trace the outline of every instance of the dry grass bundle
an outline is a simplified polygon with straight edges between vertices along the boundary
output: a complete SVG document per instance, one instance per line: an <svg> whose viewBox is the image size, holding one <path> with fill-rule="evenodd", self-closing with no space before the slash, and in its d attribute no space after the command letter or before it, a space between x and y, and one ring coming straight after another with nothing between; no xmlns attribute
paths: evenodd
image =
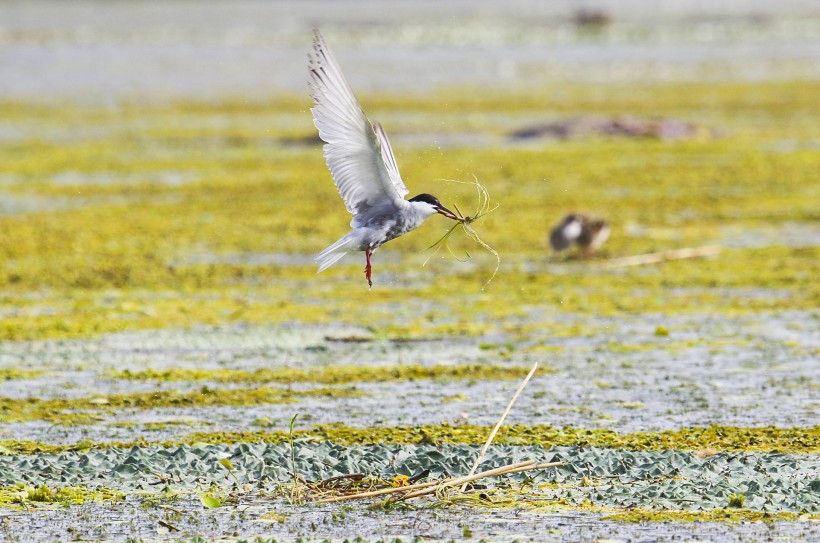
<svg viewBox="0 0 820 543"><path fill-rule="evenodd" d="M459 229L464 232L466 236L492 254L497 259L497 264L491 276L482 287L483 291L495 277L500 267L501 260L497 251L478 236L471 224L495 210L499 205L492 206L488 190L474 177L474 182L442 179L442 181L468 185L472 185L476 188L478 199L476 210L472 215L464 215L457 204L453 205L458 215L457 222L437 241L427 249L435 249L423 264L425 265L445 246L453 257L460 260L449 246L448 241L452 234ZM467 258L471 257L470 253L465 251Z"/></svg>
<svg viewBox="0 0 820 543"><path fill-rule="evenodd" d="M364 492L361 487L362 477L358 474L333 478L318 484L314 485L314 503L327 503L394 494L385 502L389 504L434 493L439 500L443 499L445 490L462 485L458 492L464 492L470 482L483 478L518 473L524 471L560 466L563 462L538 463L532 460L510 464L478 473L474 473L476 469L483 459L485 453L516 400L531 379L537 368L536 363L516 391L478 455L472 468L466 476L452 477L441 480L407 485L407 479L404 475L396 477L402 479L400 484L395 484L385 488L367 488ZM338 488L329 488L326 483L353 477L358 487L348 489L340 493Z"/></svg>
<svg viewBox="0 0 820 543"><path fill-rule="evenodd" d="M538 464L534 459L526 461L503 466L468 476L453 477L440 480L406 486L382 488L365 492L360 492L338 495L316 499L313 503L327 503L402 493L389 499L391 503L402 500L410 499L430 494L439 495L444 489L468 483L482 478L512 474L532 470L560 466L564 462L554 462Z"/></svg>

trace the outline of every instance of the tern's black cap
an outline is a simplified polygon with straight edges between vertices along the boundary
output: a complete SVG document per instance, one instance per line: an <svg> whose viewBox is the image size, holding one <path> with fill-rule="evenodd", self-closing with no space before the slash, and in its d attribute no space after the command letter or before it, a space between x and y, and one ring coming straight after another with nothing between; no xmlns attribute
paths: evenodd
<svg viewBox="0 0 820 543"><path fill-rule="evenodd" d="M440 201L435 197L431 195L426 193L422 193L414 197L409 200L411 202L424 202L430 204L434 206L441 206Z"/></svg>

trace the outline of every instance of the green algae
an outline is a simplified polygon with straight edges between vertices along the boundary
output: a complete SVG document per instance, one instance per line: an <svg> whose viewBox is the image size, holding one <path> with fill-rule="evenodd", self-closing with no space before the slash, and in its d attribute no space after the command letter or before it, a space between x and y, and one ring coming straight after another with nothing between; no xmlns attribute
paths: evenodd
<svg viewBox="0 0 820 543"><path fill-rule="evenodd" d="M458 276L456 267L448 270L448 276L431 276L428 284L379 291L379 306L374 306L368 289L347 288L330 295L324 291L340 283L342 271L335 271L307 284L310 269L227 265L200 266L174 272L174 276L152 293L132 290L120 282L114 299L109 291L70 290L40 303L46 309L52 304L69 306L65 312L48 312L35 316L18 316L0 320L0 339L17 340L88 337L127 330L184 327L200 324L214 325L239 322L272 324L294 322L322 324L357 324L363 319L391 323L384 333L405 338L439 336L447 334L478 335L496 331L520 332L527 316L521 314L521 307L541 306L552 311L561 308L583 315L616 315L640 312L718 312L729 316L761 311L815 309L820 302L820 286L812 279L817 260L816 249L774 247L758 249L727 250L714 259L671 262L650 271L624 272L579 266L578 273L557 275L523 271L526 260L510 256L502 278L489 293L481 293L477 271ZM289 297L280 286L241 287L230 283L245 278L263 282L276 279L278 285L296 284L318 290L314 293L322 302L297 296ZM396 304L404 298L436 300L445 311L421 314ZM772 295L748 297L748 287ZM148 264L139 259L127 266L142 267ZM122 276L130 281L134 274L124 271ZM558 326L544 321L543 327ZM571 326L562 332L572 333ZM576 326L574 330L589 334Z"/></svg>
<svg viewBox="0 0 820 543"><path fill-rule="evenodd" d="M33 510L51 504L55 504L66 507L73 505L79 505L87 503L102 503L116 501L121 501L125 499L125 493L101 487L92 489L76 486L51 486L44 484L37 487L24 484L10 485L0 485L0 508Z"/></svg>
<svg viewBox="0 0 820 543"><path fill-rule="evenodd" d="M320 396L333 397L349 397L361 396L360 392L350 389L323 388L301 391L264 387L248 389L216 389L205 386L194 392L165 391L128 393L71 399L61 398L44 399L34 398L0 398L0 422L18 422L34 420L45 420L63 424L83 424L99 420L104 414L125 409L148 409L177 407L238 406L297 402L299 398Z"/></svg>
<svg viewBox="0 0 820 543"><path fill-rule="evenodd" d="M566 445L618 448L633 450L696 450L709 447L727 451L748 451L799 453L815 453L820 451L820 426L809 428L778 428L774 427L752 428L713 426L706 428L686 428L674 431L646 432L623 434L609 430L542 426L515 425L504 428L493 441L500 444L535 444L547 447ZM361 429L337 425L319 425L309 430L296 432L296 437L327 440L344 445L378 443L465 443L482 444L489 433L489 427L471 425L451 426L447 425L412 427L372 428ZM282 441L283 436L278 433L261 434L260 433L221 434L196 433L189 437L194 440L213 443L264 440Z"/></svg>
<svg viewBox="0 0 820 543"><path fill-rule="evenodd" d="M317 278L308 264L254 264L253 255L315 253L343 233L349 220L334 191L319 147L272 146L277 139L312 135L314 131L304 107L307 97L244 103L123 104L114 109L0 102L12 127L32 116L55 130L89 135L60 141L23 137L0 143L0 159L12 182L2 185L5 193L43 199L44 211L0 215L0 309L23 307L0 318L0 341L87 337L118 331L232 323L339 323L384 322L396 337L484 333L550 322L524 322L540 309L590 315L616 315L634 312L702 312L732 314L788 309L815 309L820 302L816 248L771 246L726 249L718 256L625 270L605 268L607 258L720 242L727 225L741 232L787 223L817 224L815 178L820 156L801 143L815 140L818 112L807 105L819 88L816 82L700 85L649 85L600 88L594 85L541 93L455 95L444 104L439 97L370 96L368 108L378 113L439 116L447 112L452 131L499 133L482 115L529 112L543 119L591 112L673 116L727 129L724 139L669 142L599 138L523 146L424 148L406 150L400 166L409 184L465 205L473 196L431 179L477 176L503 206L476 226L504 256L501 274L486 293L480 290L487 273L480 255L469 271L455 261L434 261L424 269L421 251L436 239L441 223L390 244L391 253L408 255L399 267L389 262L382 269L402 271L396 283L381 285L377 271L375 292L368 291L349 267L333 268ZM546 231L570 209L603 214L613 225L613 234L598 259L581 261L547 260ZM165 171L191 179L178 184L157 182ZM420 311L408 299L431 300L437 307ZM68 202L68 208L48 208L53 199ZM553 273L553 265L571 266L571 273ZM196 261L198 255L212 255L212 261ZM746 296L750 287L766 295ZM74 182L58 181L68 173Z"/></svg>
<svg viewBox="0 0 820 543"><path fill-rule="evenodd" d="M168 421L153 422L149 422L141 425L142 429L146 431L159 431L164 430L168 428L185 426L191 424L191 420L166 420ZM196 424L208 424L208 422L197 421Z"/></svg>
<svg viewBox="0 0 820 543"><path fill-rule="evenodd" d="M137 371L125 370L113 373L115 378L135 380L186 381L209 380L236 383L273 383L288 384L309 382L323 384L343 384L361 382L409 381L423 379L447 380L452 379L516 379L523 378L530 368L515 367L507 368L475 364L449 366L444 365L428 366L412 365L371 367L338 365L305 369L289 368L259 369L252 372L226 369L214 370L189 369L177 368L165 370L151 370ZM549 372L548 368L542 368L543 372Z"/></svg>
<svg viewBox="0 0 820 543"><path fill-rule="evenodd" d="M146 446L150 444L147 440L142 438L129 442L113 442L97 443L85 440L79 442L74 444L63 445L25 440L0 440L0 455L21 455L54 454L66 452L81 452L93 449L98 449L115 447L128 448L134 446Z"/></svg>
<svg viewBox="0 0 820 543"><path fill-rule="evenodd" d="M739 508L720 508L704 510L685 510L603 507L594 505L587 501L580 504L572 504L566 498L554 499L529 492L525 483L519 488L497 488L452 495L443 499L443 504L462 505L485 509L506 509L513 508L534 511L548 512L565 511L582 511L602 514L601 519L629 523L680 522L718 522L733 523L742 522L815 521L820 519L820 514L783 511L773 513ZM553 489L559 486L570 487L575 485L557 485L553 483L541 483L539 489Z"/></svg>
<svg viewBox="0 0 820 543"><path fill-rule="evenodd" d="M14 368L0 368L0 381L16 379L27 379L39 376L43 373L39 371L29 370L22 370Z"/></svg>
<svg viewBox="0 0 820 543"><path fill-rule="evenodd" d="M539 445L547 448L561 446L599 447L641 451L658 450L675 450L696 451L709 449L714 452L759 452L793 454L817 454L820 450L820 426L800 428L710 426L687 428L671 431L620 433L609 430L562 427L513 425L502 429L493 441L498 444ZM326 441L345 446L367 444L442 444L446 443L483 444L492 428L486 426L468 425L435 425L412 427L384 427L356 428L336 424L332 425L318 425L313 428L293 431L293 438ZM291 435L285 431L259 431L250 432L197 432L175 441L150 442L144 439L128 442L111 442L95 443L86 440L72 445L59 445L28 441L0 440L0 454L35 454L144 445L176 446L181 444L288 443Z"/></svg>
<svg viewBox="0 0 820 543"><path fill-rule="evenodd" d="M815 110L818 82L809 80L788 81L730 82L726 81L623 84L565 84L528 89L498 91L482 87L479 92L466 92L462 89L441 90L433 96L399 93L358 94L364 109L375 118L382 119L397 112L412 112L440 116L451 112L453 121L465 127L473 127L481 120L480 113L586 112L621 114L626 111L642 115L697 114L731 120L761 130L779 130L791 133L798 128L812 127L811 120L818 114ZM102 108L87 104L40 103L11 100L0 102L0 112L5 120L19 121L33 118L56 121L64 125L86 121L117 131L121 125L137 121L153 136L178 140L205 135L234 140L234 144L247 144L242 138L252 136L264 138L286 134L312 136L315 130L306 112L312 103L307 95L278 95L273 99L243 99L216 101L179 100L174 102L149 104L136 100L118 101L116 108ZM773 117L783 117L783 125L749 122ZM299 126L283 121L282 115L289 115L284 121L301 120Z"/></svg>
<svg viewBox="0 0 820 543"><path fill-rule="evenodd" d="M622 522L640 523L657 522L763 522L767 523L781 521L815 521L820 519L820 515L789 512L782 512L772 513L740 509L717 509L705 511L681 511L659 510L646 510L634 509L621 512L608 513L600 520L610 520Z"/></svg>
<svg viewBox="0 0 820 543"><path fill-rule="evenodd" d="M535 444L547 447L567 445L616 448L632 450L695 450L711 447L727 451L748 451L799 453L815 453L820 451L820 427L806 428L747 428L716 426L705 428L687 428L675 431L649 432L622 434L610 430L513 425L502 430L493 441L499 444ZM344 445L387 443L405 444L420 443L483 443L490 431L489 427L469 425L455 426L444 425L438 426L377 428L358 429L339 425L320 425L308 430L295 432L297 438L321 439ZM214 443L257 441L283 442L285 435L279 432L243 432L235 434L215 433L193 433L188 439L199 442Z"/></svg>

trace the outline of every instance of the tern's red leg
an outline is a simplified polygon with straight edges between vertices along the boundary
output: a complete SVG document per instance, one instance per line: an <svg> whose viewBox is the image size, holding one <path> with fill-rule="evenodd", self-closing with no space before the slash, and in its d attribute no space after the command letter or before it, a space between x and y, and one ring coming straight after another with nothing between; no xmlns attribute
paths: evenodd
<svg viewBox="0 0 820 543"><path fill-rule="evenodd" d="M366 260L366 267L364 272L367 280L370 287L372 287L372 283L371 276L372 268L370 258L372 254L371 248L370 250L369 248L365 250Z"/></svg>

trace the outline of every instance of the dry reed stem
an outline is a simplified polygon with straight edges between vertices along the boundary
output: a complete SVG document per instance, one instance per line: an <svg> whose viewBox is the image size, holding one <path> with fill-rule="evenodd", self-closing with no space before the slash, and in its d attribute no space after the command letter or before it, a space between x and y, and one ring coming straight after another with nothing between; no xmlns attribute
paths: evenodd
<svg viewBox="0 0 820 543"><path fill-rule="evenodd" d="M487 450L510 411L513 405L537 369L538 363L536 362L511 399L491 433L487 440L480 451L472 467L467 476L471 476L475 471L483 459ZM466 489L466 483L461 489L462 492Z"/></svg>
<svg viewBox="0 0 820 543"><path fill-rule="evenodd" d="M494 476L506 475L536 469L543 469L563 465L563 462L554 462L541 464L537 464L533 461L529 461L502 467L468 476L459 477L448 481L444 481L432 488L428 488L412 492L396 498L396 501L401 500L406 500L436 492L436 493L445 488L468 483L478 479Z"/></svg>
<svg viewBox="0 0 820 543"><path fill-rule="evenodd" d="M533 460L516 463L474 474L476 469L483 459L486 452L515 402L534 374L537 369L537 361L514 394L478 455L469 473L465 476L418 484L402 487L388 488L315 500L314 503L329 503L378 496L403 492L404 494L388 499L392 501L405 500L433 493L438 493L449 487L462 485L460 491L464 491L468 483L481 478L515 473L535 469L542 469L562 465L564 462L555 462L543 464L538 464Z"/></svg>
<svg viewBox="0 0 820 543"><path fill-rule="evenodd" d="M664 261L691 258L703 257L718 254L721 250L721 246L704 246L695 248L686 248L661 252L624 257L611 260L607 263L607 267L624 267L659 263Z"/></svg>

